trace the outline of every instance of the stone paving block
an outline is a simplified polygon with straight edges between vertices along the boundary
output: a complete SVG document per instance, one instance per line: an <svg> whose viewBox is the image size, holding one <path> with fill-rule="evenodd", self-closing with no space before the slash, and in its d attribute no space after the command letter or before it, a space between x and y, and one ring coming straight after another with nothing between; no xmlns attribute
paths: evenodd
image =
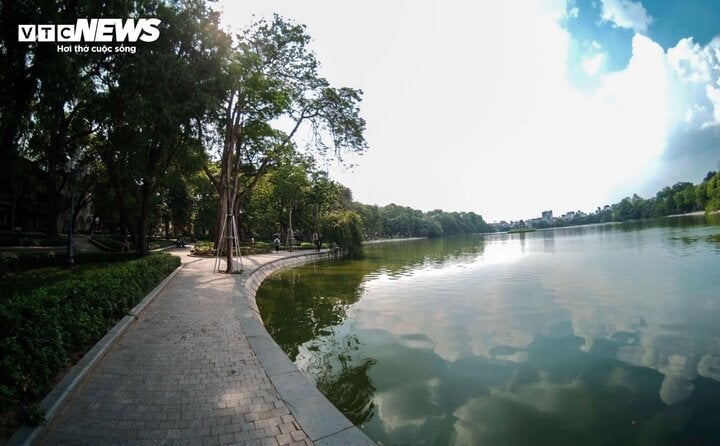
<svg viewBox="0 0 720 446"><path fill-rule="evenodd" d="M212 273L213 259L189 261L116 340L108 345L107 353L83 379L82 383L49 426L41 444L191 444L195 445L244 444L274 445L285 444L312 445L310 438L321 439L325 445L334 437L347 444L353 444L348 421L336 410L332 413L324 411L329 403L323 398L308 404L303 398L320 394L311 382L303 376L269 336L259 317L254 299L245 299L242 286L256 290L264 278L283 264L300 263L302 258L266 266L247 281L248 272L269 261L282 259L291 253L247 257L246 271L241 277ZM303 407L302 415L296 413L296 407ZM325 415L315 419L307 413Z"/></svg>

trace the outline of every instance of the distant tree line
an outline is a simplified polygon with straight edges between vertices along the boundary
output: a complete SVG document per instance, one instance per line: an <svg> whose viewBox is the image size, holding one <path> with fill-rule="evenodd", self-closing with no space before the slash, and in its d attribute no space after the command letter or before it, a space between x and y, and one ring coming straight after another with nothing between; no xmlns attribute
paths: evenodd
<svg viewBox="0 0 720 446"><path fill-rule="evenodd" d="M408 207L391 204L382 207L356 203L354 209L362 218L364 236L369 239L374 239L396 237L435 237L493 232L492 228L485 222L481 216L472 212L445 212L441 210L436 210L425 212Z"/></svg>
<svg viewBox="0 0 720 446"><path fill-rule="evenodd" d="M533 224L534 227L540 228L601 223L656 218L677 214L681 214L700 211L713 212L720 210L720 173L713 171L709 171L701 183L695 185L689 182L679 182L671 187L666 187L657 192L655 196L645 199L635 194L631 197L625 197L620 202L597 208L593 213L585 214L578 211L572 219L554 219L550 221L543 221Z"/></svg>

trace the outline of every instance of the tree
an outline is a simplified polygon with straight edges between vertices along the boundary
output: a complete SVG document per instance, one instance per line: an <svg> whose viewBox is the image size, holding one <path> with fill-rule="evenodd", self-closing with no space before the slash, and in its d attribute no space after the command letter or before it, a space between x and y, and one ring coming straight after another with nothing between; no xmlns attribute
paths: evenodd
<svg viewBox="0 0 720 446"><path fill-rule="evenodd" d="M291 161L279 167L275 173L274 178L275 193L287 215L286 248L291 251L294 250L293 213L296 206L308 192L309 186L306 167L303 163L294 162Z"/></svg>
<svg viewBox="0 0 720 446"><path fill-rule="evenodd" d="M365 122L359 115L358 103L361 97L361 91L348 88L334 88L317 73L318 60L308 47L310 39L303 26L292 23L275 16L271 22L262 20L254 24L239 37L230 61L229 70L232 80L225 96L223 115L218 127L223 140L220 152L220 177L207 172L220 197L218 226L222 225L223 219L235 214L239 202L244 201L258 182L278 160L294 151L296 132L304 125L308 125L313 134L306 146L310 152L319 155L327 155L330 148L336 157L347 151L361 152L366 146L363 134ZM277 122L290 122L289 129L281 130ZM231 272L232 262L227 258L227 271Z"/></svg>
<svg viewBox="0 0 720 446"><path fill-rule="evenodd" d="M720 173L716 173L707 183L706 190L708 201L705 210L707 212L715 212L720 210Z"/></svg>
<svg viewBox="0 0 720 446"><path fill-rule="evenodd" d="M192 216L192 225L194 235L199 238L208 238L213 241L215 238L217 210L219 206L217 192L201 168L187 179L193 203ZM209 167L217 172L219 170L217 166L213 165Z"/></svg>
<svg viewBox="0 0 720 446"><path fill-rule="evenodd" d="M370 239L374 239L385 236L387 232L382 224L384 224L380 209L377 205L367 205L359 203L356 203L353 208L361 217L363 225L363 230L365 238Z"/></svg>
<svg viewBox="0 0 720 446"><path fill-rule="evenodd" d="M137 198L133 204L137 210L135 229L139 253L147 253L147 232L155 193L163 186L163 182L170 171L191 172L201 158L203 129L213 110L218 107L223 90L222 63L227 46L227 38L219 29L218 14L209 10L201 0L189 0L179 3L149 2L145 10L161 19L160 37L156 41L141 47L136 55L117 54L111 68L103 74L103 131L106 135L107 147L104 159L111 176L118 180L118 190L134 190Z"/></svg>
<svg viewBox="0 0 720 446"><path fill-rule="evenodd" d="M324 217L321 223L321 229L326 240L337 244L342 254L350 258L362 258L365 254L363 246L363 237L362 222L360 216L356 213L352 211L336 211L328 214Z"/></svg>

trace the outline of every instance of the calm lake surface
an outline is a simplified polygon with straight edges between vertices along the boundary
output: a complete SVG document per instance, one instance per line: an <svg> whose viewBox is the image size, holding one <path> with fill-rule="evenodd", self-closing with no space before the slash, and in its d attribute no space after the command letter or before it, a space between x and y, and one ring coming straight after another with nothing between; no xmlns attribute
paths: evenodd
<svg viewBox="0 0 720 446"><path fill-rule="evenodd" d="M323 262L282 272L267 279L256 296L268 331L297 365L316 381L318 388L373 439L386 445L397 444L479 445L720 444L720 219L684 216L654 221L566 228L522 234L504 234L369 245L367 260Z"/></svg>

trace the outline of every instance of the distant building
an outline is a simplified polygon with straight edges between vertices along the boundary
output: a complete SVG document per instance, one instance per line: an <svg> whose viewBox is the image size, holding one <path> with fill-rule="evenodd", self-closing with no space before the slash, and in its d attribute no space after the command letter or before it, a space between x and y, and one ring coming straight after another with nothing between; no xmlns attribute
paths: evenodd
<svg viewBox="0 0 720 446"><path fill-rule="evenodd" d="M553 214L552 210L547 210L549 211L543 211L541 215L542 220L546 222L548 222L552 220L553 218Z"/></svg>

